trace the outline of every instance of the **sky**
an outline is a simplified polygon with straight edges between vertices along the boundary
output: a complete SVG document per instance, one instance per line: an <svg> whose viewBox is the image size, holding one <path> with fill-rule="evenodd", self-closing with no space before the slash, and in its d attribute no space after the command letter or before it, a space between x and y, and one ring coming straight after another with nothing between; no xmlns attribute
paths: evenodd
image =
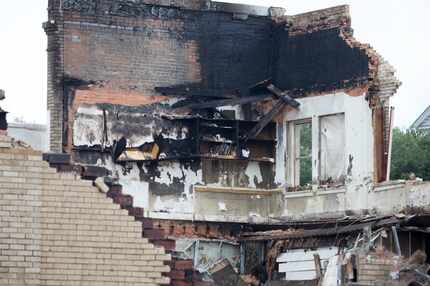
<svg viewBox="0 0 430 286"><path fill-rule="evenodd" d="M394 98L392 102L395 108L395 125L404 128L409 127L430 103L430 86L427 82L427 73L430 67L430 39L428 29L428 11L430 11L430 1L422 0L302 0L227 0L229 2L268 6L284 7L289 15L345 4L350 5L353 26L356 38L362 42L369 43L397 69L397 76L403 84ZM6 100L0 103L1 107L9 112L9 122L17 118L33 123L46 123L46 98L47 80L46 37L42 28L42 23L47 17L47 0L28 0L26 1L0 1L0 89L6 90Z"/></svg>

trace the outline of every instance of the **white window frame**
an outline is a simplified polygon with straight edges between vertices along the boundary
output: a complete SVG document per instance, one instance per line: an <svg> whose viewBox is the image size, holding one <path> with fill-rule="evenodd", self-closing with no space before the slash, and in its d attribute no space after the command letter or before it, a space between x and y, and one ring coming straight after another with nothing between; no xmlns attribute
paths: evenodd
<svg viewBox="0 0 430 286"><path fill-rule="evenodd" d="M338 112L334 113L315 115L310 118L307 118L292 120L286 122L287 130L287 172L286 177L288 186L293 188L300 187L300 178L297 171L296 152L296 145L297 145L295 133L295 127L297 124L306 123L308 122L312 124L312 183L313 189L317 189L320 184L320 170L321 172L320 159L321 136L320 131L320 119L324 117L333 115L344 114L344 112Z"/></svg>
<svg viewBox="0 0 430 286"><path fill-rule="evenodd" d="M296 157L297 147L297 140L295 132L295 126L300 124L309 123L311 124L312 130L312 185L314 185L316 175L315 170L314 165L315 159L319 155L315 151L317 150L315 144L314 139L315 125L319 126L317 121L314 117L312 118L306 118L287 122L287 165L288 163L287 172L287 180L288 186L293 187L300 187L300 173L296 171L298 167Z"/></svg>

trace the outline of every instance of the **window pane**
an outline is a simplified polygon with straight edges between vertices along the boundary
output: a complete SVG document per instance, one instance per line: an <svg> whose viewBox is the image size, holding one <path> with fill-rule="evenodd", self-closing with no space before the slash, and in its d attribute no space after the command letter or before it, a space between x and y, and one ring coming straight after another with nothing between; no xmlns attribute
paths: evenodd
<svg viewBox="0 0 430 286"><path fill-rule="evenodd" d="M312 158L302 158L300 161L300 186L305 186L311 184L312 180Z"/></svg>
<svg viewBox="0 0 430 286"><path fill-rule="evenodd" d="M312 153L312 124L310 123L303 123L305 124L300 124L298 125L300 129L300 157L311 157Z"/></svg>
<svg viewBox="0 0 430 286"><path fill-rule="evenodd" d="M344 114L339 114L337 115L325 116L320 118L320 177L321 183L331 185L333 184L344 183L345 179L345 131Z"/></svg>
<svg viewBox="0 0 430 286"><path fill-rule="evenodd" d="M295 168L296 180L296 184L300 186L305 186L311 184L312 180L312 124L309 122L302 123L295 124L296 148L296 161Z"/></svg>

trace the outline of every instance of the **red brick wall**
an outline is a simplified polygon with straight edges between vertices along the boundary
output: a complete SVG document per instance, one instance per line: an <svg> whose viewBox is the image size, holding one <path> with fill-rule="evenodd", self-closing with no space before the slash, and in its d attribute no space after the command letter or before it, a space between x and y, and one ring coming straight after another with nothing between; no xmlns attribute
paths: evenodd
<svg viewBox="0 0 430 286"><path fill-rule="evenodd" d="M65 13L64 44L64 71L65 75L87 81L102 81L118 88L145 90L152 91L155 86L165 86L187 82L198 82L200 78L200 67L198 61L198 46L192 42L181 42L177 40L183 29L183 23L179 20L154 19L118 20L115 27L99 24L92 26L88 23L75 22L67 24L68 20L77 20L74 13ZM143 29L143 31L135 31L131 29Z"/></svg>

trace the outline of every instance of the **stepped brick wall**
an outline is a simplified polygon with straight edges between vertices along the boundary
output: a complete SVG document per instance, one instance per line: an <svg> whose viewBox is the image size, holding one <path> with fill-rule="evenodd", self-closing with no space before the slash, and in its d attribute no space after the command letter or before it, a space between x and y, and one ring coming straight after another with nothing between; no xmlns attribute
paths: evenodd
<svg viewBox="0 0 430 286"><path fill-rule="evenodd" d="M164 274L169 272L170 255L165 253L164 249L153 245L146 238L142 238L142 225L104 194L94 187L90 181L83 181L76 175L69 173L59 173L42 160L41 154L27 149L12 148L12 143L8 137L0 135L0 285L141 285L153 285L168 284L170 279Z"/></svg>
<svg viewBox="0 0 430 286"><path fill-rule="evenodd" d="M174 252L176 245L176 241L169 236L169 233L173 235L184 235L186 229L202 228L205 230L199 232L201 237L210 236L211 232L214 237L221 235L221 231L216 231L212 229L216 226L205 223L192 223L157 220L144 217L144 209L133 207L133 198L129 195L122 194L122 186L118 184L109 185L109 190L106 195L113 199L114 203L119 205L123 209L128 210L129 215L142 224L143 232L143 236L155 245L163 247L167 253ZM171 261L166 263L171 270L167 275L170 279L170 286L214 286L214 283L210 281L205 281L203 277L198 271L194 269L194 264L192 260L188 259L183 259L176 257L172 257ZM191 235L195 234L192 230L187 232ZM183 232L177 231L182 228Z"/></svg>

